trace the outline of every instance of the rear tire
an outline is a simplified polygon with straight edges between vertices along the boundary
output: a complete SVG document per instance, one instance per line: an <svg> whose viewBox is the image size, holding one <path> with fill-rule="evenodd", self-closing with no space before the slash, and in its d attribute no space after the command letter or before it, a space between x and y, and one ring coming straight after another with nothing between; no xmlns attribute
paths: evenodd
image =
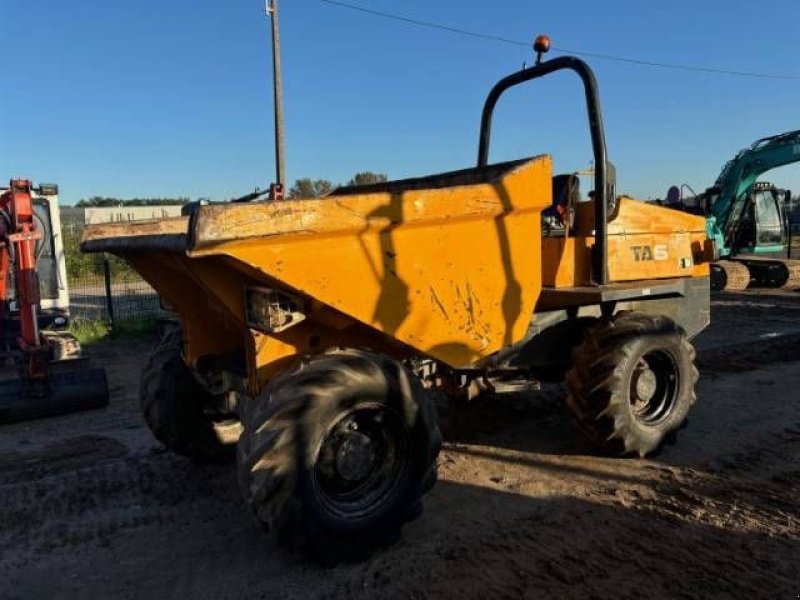
<svg viewBox="0 0 800 600"><path fill-rule="evenodd" d="M182 355L182 331L176 327L167 331L154 349L142 374L140 386L140 405L145 421L156 439L169 449L179 454L198 461L229 459L235 455L236 443L241 432L241 425L235 416L215 414L214 407L218 402L194 378Z"/></svg>
<svg viewBox="0 0 800 600"><path fill-rule="evenodd" d="M279 544L327 564L362 558L373 549L396 540L404 523L420 515L422 495L432 488L436 479L436 460L441 444L435 409L416 377L398 363L380 355L358 350L337 350L307 359L270 382L259 396L242 406L244 430L238 446L239 480L244 499L265 528L276 533Z"/></svg>
<svg viewBox="0 0 800 600"><path fill-rule="evenodd" d="M567 375L569 394L567 402L578 427L594 445L611 454L644 456L654 451L666 440L670 439L683 424L696 398L694 389L699 374L694 364L695 352L682 329L667 317L633 313L627 313L589 329L582 344L575 350L572 368Z"/></svg>

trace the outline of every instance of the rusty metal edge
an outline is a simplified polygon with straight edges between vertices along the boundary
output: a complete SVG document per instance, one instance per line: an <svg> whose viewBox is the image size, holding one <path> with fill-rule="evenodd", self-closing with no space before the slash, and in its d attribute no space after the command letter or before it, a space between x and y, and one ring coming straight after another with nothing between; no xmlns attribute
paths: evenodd
<svg viewBox="0 0 800 600"><path fill-rule="evenodd" d="M127 236L91 239L86 240L81 243L81 251L86 252L110 252L115 253L120 251L139 250L159 250L182 253L188 251L188 234L157 234L134 236Z"/></svg>

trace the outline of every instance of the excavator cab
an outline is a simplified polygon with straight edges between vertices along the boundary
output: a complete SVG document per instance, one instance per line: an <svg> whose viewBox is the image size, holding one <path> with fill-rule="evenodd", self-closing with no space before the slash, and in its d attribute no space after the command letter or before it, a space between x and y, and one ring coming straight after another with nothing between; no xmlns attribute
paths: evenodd
<svg viewBox="0 0 800 600"><path fill-rule="evenodd" d="M782 255L785 251L788 240L787 230L786 191L766 182L758 182L748 192L743 201L743 206L740 220L735 229L733 252L737 254L749 254L766 255L778 253Z"/></svg>

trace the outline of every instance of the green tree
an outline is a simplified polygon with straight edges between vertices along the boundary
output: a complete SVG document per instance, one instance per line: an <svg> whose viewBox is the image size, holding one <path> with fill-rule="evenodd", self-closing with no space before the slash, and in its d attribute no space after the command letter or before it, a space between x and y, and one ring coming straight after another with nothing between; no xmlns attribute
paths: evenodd
<svg viewBox="0 0 800 600"><path fill-rule="evenodd" d="M313 180L309 178L303 178L295 181L294 185L289 189L289 198L316 198L328 194L334 187L330 181L322 179Z"/></svg>
<svg viewBox="0 0 800 600"><path fill-rule="evenodd" d="M120 200L113 198L107 198L98 196L94 196L87 199L82 199L76 203L76 207L106 207L119 206L122 202Z"/></svg>
<svg viewBox="0 0 800 600"><path fill-rule="evenodd" d="M355 174L352 179L348 182L348 186L359 186L385 182L388 180L388 176L383 173L376 173L369 171L361 172Z"/></svg>

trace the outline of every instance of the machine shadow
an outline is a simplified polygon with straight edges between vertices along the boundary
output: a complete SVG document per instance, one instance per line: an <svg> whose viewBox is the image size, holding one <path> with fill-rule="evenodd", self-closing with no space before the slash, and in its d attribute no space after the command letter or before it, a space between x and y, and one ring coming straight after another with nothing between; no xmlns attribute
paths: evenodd
<svg viewBox="0 0 800 600"><path fill-rule="evenodd" d="M382 269L378 269L376 265L370 264L375 278L379 281L381 291L375 304L374 317L375 321L380 324L383 331L391 335L395 333L408 316L409 308L409 286L402 278L398 276L396 264L397 250L393 239L394 231L404 220L403 192L392 192L388 203L374 210L368 214L368 219L388 219L388 224L379 231L380 255L382 259ZM360 235L359 240L363 247L364 243ZM365 251L365 255L369 260L369 253Z"/></svg>
<svg viewBox="0 0 800 600"><path fill-rule="evenodd" d="M214 520L194 523L209 536L236 534L238 542L215 550L213 546L203 579L214 583L203 592L213 594L215 586L229 594L245 581L248 595L263 593L270 598L276 583L290 581L295 592L305 597L345 598L364 597L444 597L482 598L491 597L675 597L684 594L694 597L716 595L781 597L794 590L793 563L800 558L800 547L790 539L753 531L741 531L686 519L676 509L672 513L633 495L623 502L615 497L594 499L556 495L533 497L508 490L453 481L440 481L426 498L423 516L405 527L401 539L358 562L321 567L285 553L253 523L236 511L220 510ZM200 478L190 470L185 477Z"/></svg>
<svg viewBox="0 0 800 600"><path fill-rule="evenodd" d="M383 589L400 589L405 597L662 597L754 594L763 597L796 592L792 564L800 555L800 548L788 538L776 538L758 532L739 532L712 525L682 519L677 515L657 515L647 503L602 503L574 497L533 498L506 491L447 481L439 483L431 494L421 520L407 527L403 542L380 553L363 565L339 568L350 576L344 582L335 585L331 597L363 597L365 588L378 597Z"/></svg>
<svg viewBox="0 0 800 600"><path fill-rule="evenodd" d="M526 453L550 455L576 455L597 454L596 449L587 442L572 422L572 418L565 403L566 390L562 385L544 384L540 391L517 393L495 394L485 393L470 402L460 402L452 409L440 412L440 423L445 441L454 444L465 444L475 446L487 446Z"/></svg>
<svg viewBox="0 0 800 600"><path fill-rule="evenodd" d="M505 288L501 304L506 326L503 346L507 346L515 342L513 335L514 326L521 316L522 296L522 284L517 280L514 268L510 238L504 219L513 211L514 207L509 193L504 184L496 183L493 187L503 207L503 213L494 219L498 243L500 249L505 281ZM541 239L534 241L541 244ZM531 286L537 282L529 282Z"/></svg>

